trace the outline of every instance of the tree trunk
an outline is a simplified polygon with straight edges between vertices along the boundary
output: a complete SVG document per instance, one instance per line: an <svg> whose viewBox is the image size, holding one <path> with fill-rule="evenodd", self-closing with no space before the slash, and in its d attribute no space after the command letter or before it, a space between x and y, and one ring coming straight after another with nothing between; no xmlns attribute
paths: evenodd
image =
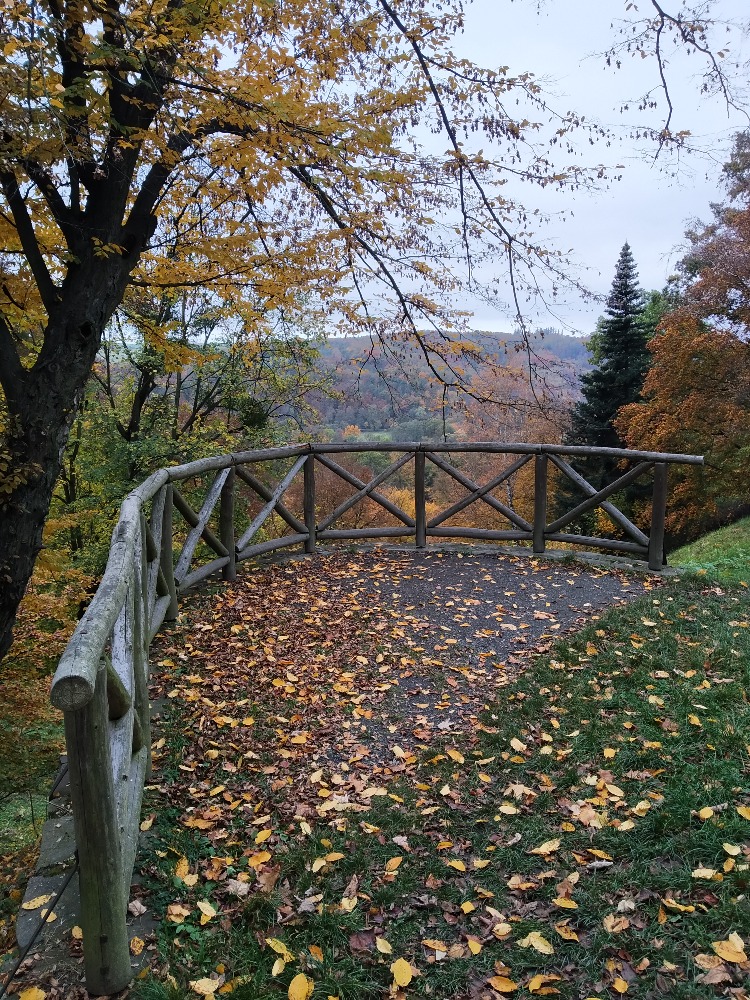
<svg viewBox="0 0 750 1000"><path fill-rule="evenodd" d="M20 389L7 400L12 433L6 437L7 463L0 486L0 659L9 651L18 606L24 595L42 544L42 533L64 456L64 451L110 310L103 296L97 301L92 289L86 321L80 321L81 312L60 306L59 319L51 321L45 333L45 347L33 368L22 373ZM99 313L93 322L87 317Z"/></svg>

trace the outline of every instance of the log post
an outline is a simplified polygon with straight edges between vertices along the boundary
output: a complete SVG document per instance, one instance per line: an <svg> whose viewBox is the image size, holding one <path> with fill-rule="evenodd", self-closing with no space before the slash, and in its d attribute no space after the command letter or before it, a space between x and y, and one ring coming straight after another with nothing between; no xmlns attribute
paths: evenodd
<svg viewBox="0 0 750 1000"><path fill-rule="evenodd" d="M545 550L545 534L547 507L547 470L548 460L546 454L537 454L535 458L535 482L533 536L533 554L543 554Z"/></svg>
<svg viewBox="0 0 750 1000"><path fill-rule="evenodd" d="M229 561L222 570L222 579L228 582L236 581L236 551L234 531L234 496L236 473L232 467L221 489L219 517L219 533L221 542L229 553Z"/></svg>
<svg viewBox="0 0 750 1000"><path fill-rule="evenodd" d="M107 693L107 666L103 659L99 665L93 699L80 710L65 712L65 730L75 830L80 865L81 925L83 931L86 984L88 991L95 995L111 994L123 989L130 983L132 977L126 920L127 890L125 886L109 743Z"/></svg>
<svg viewBox="0 0 750 1000"><path fill-rule="evenodd" d="M648 563L650 570L661 571L664 564L664 545L667 495L667 464L662 462L654 464L654 475L651 526L648 550Z"/></svg>
<svg viewBox="0 0 750 1000"><path fill-rule="evenodd" d="M414 485L415 507L415 542L417 548L426 548L426 511L425 488L425 452L419 449L415 454L415 480Z"/></svg>
<svg viewBox="0 0 750 1000"><path fill-rule="evenodd" d="M304 520L308 537L304 544L304 552L310 554L315 553L316 545L316 513L315 506L316 502L315 491L315 456L311 453L306 459L303 470L303 498Z"/></svg>
<svg viewBox="0 0 750 1000"><path fill-rule="evenodd" d="M170 602L165 615L165 620L172 621L177 620L179 609L174 573L173 553L172 549L173 535L172 521L173 513L173 487L171 483L165 486L165 500L160 547L160 564L170 597Z"/></svg>

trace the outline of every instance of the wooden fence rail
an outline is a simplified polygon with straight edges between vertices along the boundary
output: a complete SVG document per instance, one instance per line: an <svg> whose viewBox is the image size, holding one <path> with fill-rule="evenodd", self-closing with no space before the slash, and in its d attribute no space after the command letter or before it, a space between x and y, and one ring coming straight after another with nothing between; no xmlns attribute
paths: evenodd
<svg viewBox="0 0 750 1000"><path fill-rule="evenodd" d="M86 984L90 994L110 994L122 989L132 980L126 917L129 888L136 852L143 787L151 763L148 691L148 649L162 623L177 618L179 596L211 575L234 580L238 561L297 544L312 554L318 541L413 537L418 548L424 548L430 538L458 537L488 541L526 541L540 555L550 540L643 557L655 572L663 566L668 464L702 464L702 457L586 447L495 443L375 443L306 444L219 456L156 472L123 501L102 582L60 660L52 685L52 703L63 711L79 864ZM608 499L649 473L653 478L651 532L647 535ZM534 470L533 523L493 493L532 461ZM637 463L604 489L596 489L570 465L572 460L598 457ZM576 485L583 498L569 512L547 522L549 466ZM464 497L428 517L428 464L467 491ZM482 485L454 465L457 455L519 456ZM624 537L617 538L584 536L564 531L574 520L599 507ZM367 482L341 464L340 456L382 451L399 456ZM334 526L344 515L366 500L380 508L397 523L360 527ZM413 516L377 488L412 464ZM318 511L321 474L336 477L354 492L328 512ZM507 529L446 523L473 505L483 506L509 523ZM301 517L283 499L301 474ZM264 481L268 465L292 460L274 486ZM248 490L261 506L255 516L248 515ZM214 558L195 566L196 552L206 551ZM200 504L191 498L208 479ZM269 529L280 524L288 530L284 535ZM185 524L176 531L175 513Z"/></svg>

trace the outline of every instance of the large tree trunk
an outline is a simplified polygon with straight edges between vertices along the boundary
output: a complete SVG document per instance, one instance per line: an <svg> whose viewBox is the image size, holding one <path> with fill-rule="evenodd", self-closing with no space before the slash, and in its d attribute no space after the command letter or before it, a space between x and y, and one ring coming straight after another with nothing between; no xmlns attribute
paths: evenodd
<svg viewBox="0 0 750 1000"><path fill-rule="evenodd" d="M24 595L42 544L42 533L61 466L64 451L101 338L104 326L112 310L114 296L96 294L89 285L88 301L83 308L61 306L58 316L52 319L45 332L45 345L33 368L19 374L19 387L7 400L11 430L5 446L9 451L9 462L3 473L4 491L0 483L0 659L9 650L18 606Z"/></svg>

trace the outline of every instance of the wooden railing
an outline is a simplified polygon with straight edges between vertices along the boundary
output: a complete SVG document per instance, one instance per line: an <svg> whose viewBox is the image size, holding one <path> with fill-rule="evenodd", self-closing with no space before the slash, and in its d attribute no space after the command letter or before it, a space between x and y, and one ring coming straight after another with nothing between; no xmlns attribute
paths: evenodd
<svg viewBox="0 0 750 1000"><path fill-rule="evenodd" d="M62 657L53 680L51 700L64 714L72 802L79 861L86 985L92 994L110 994L125 987L132 977L125 915L137 844L142 793L149 765L148 649L163 621L177 618L179 595L214 573L233 581L238 561L289 546L301 545L306 553L314 553L317 541L412 537L419 549L431 538L457 537L490 541L526 541L540 555L549 540L599 548L647 559L651 570L662 569L668 464L702 464L702 457L563 446L493 443L368 443L310 444L221 456L158 471L127 496L121 509L102 582ZM607 499L650 472L653 477L651 526L648 536ZM547 523L547 477L550 464L578 487L584 498L569 512ZM603 489L597 490L569 465L572 459L598 457L636 464ZM467 492L460 499L428 517L428 463ZM620 538L584 536L564 531L573 521L599 507L620 530ZM345 467L334 456L381 452L399 456L368 481ZM354 491L327 514L316 509L316 484L323 469ZM457 455L485 454L509 462L482 485L455 465ZM532 521L515 509L507 484L529 463L533 463ZM342 517L366 500L387 512L395 524L335 527ZM377 488L411 464L410 492L414 516ZM477 503L506 520L509 527L493 528L447 523ZM274 486L267 483L268 471L291 461ZM214 558L194 566L199 542ZM193 497L196 483L208 479L200 507ZM282 500L294 484L299 513ZM185 523L176 531L175 514ZM494 494L504 486L505 501ZM302 490L294 482L302 474ZM284 527L283 535L268 527Z"/></svg>

